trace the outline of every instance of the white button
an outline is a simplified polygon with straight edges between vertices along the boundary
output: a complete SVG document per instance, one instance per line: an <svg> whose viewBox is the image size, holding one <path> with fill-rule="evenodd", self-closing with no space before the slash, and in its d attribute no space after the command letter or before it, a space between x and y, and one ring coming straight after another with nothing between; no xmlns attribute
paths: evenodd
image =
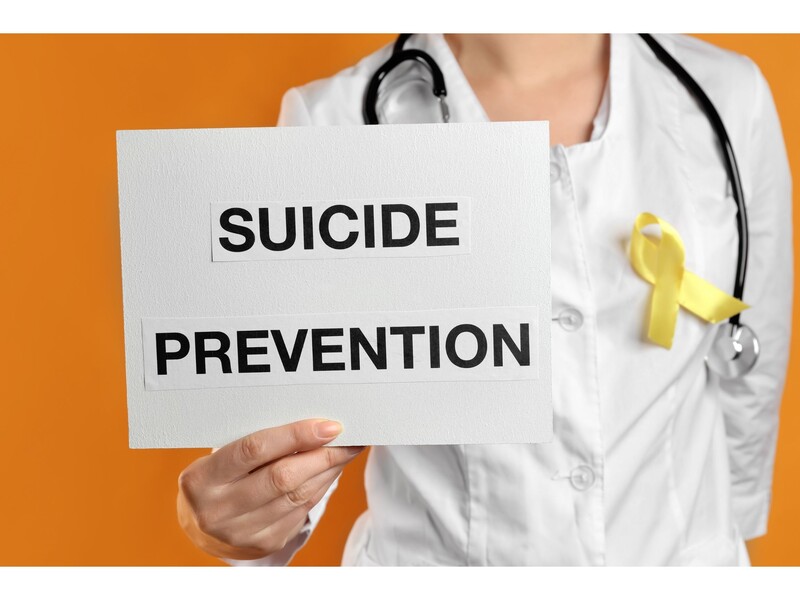
<svg viewBox="0 0 800 600"><path fill-rule="evenodd" d="M573 488L579 491L585 491L591 488L594 484L596 480L595 473L592 468L586 465L581 465L571 470L569 479Z"/></svg>
<svg viewBox="0 0 800 600"><path fill-rule="evenodd" d="M560 312L557 319L561 327L566 331L572 332L580 329L584 321L582 313L575 308L569 307Z"/></svg>
<svg viewBox="0 0 800 600"><path fill-rule="evenodd" d="M550 166L550 173L551 183L556 183L561 180L562 172L562 168L557 162L551 161Z"/></svg>

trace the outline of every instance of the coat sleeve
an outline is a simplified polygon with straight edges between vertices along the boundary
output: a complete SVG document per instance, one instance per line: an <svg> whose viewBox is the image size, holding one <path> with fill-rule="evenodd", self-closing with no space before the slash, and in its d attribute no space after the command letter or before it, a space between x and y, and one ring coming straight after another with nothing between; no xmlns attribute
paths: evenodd
<svg viewBox="0 0 800 600"><path fill-rule="evenodd" d="M793 284L792 201L791 178L780 123L769 86L757 66L751 62L753 77L753 106L746 148L741 149L745 162L740 166L746 192L750 232L750 250L744 299L751 307L742 313L742 323L751 327L760 341L761 353L752 371L742 378L724 381L712 376L710 384L715 387L722 403L728 445L732 487L732 509L740 532L745 540L764 535L767 528L778 427L779 408L785 380L790 344Z"/></svg>
<svg viewBox="0 0 800 600"><path fill-rule="evenodd" d="M260 559L252 560L238 560L226 559L226 562L234 566L284 566L288 564L296 553L303 547L319 522L325 510L328 501L338 484L338 477L330 487L320 502L313 508L309 512L306 524L300 531L282 550ZM280 111L277 122L277 126L301 126L312 125L310 116L307 110L301 94L296 88L291 88L283 95Z"/></svg>
<svg viewBox="0 0 800 600"><path fill-rule="evenodd" d="M285 92L282 98L280 110L276 125L280 127L291 126L305 126L312 125L311 118L307 109L301 93L297 88L291 88Z"/></svg>

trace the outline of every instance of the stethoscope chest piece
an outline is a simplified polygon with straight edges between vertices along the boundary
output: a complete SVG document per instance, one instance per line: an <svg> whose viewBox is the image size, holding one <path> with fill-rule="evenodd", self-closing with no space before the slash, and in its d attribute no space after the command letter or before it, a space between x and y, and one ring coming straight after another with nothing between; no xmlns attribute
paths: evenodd
<svg viewBox="0 0 800 600"><path fill-rule="evenodd" d="M714 341L706 357L706 365L723 379L732 379L741 377L748 373L756 363L760 352L759 342L754 332L746 325L738 325L726 324L718 328Z"/></svg>

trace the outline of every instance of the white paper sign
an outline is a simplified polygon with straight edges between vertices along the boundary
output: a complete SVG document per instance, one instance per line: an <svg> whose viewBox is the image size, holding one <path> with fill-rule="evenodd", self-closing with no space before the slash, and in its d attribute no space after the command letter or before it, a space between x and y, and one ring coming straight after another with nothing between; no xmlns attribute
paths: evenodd
<svg viewBox="0 0 800 600"><path fill-rule="evenodd" d="M258 429L313 417L337 419L345 425L336 445L504 443L533 443L551 440L549 139L546 122L492 123L117 132L130 447L217 447Z"/></svg>

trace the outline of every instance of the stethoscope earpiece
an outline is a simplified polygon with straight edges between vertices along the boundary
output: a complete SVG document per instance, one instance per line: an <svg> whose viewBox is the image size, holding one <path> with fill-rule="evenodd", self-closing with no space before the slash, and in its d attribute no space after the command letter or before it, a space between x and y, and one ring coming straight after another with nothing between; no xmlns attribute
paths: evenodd
<svg viewBox="0 0 800 600"><path fill-rule="evenodd" d="M706 363L709 369L724 379L733 379L741 377L750 372L756 363L760 352L760 347L758 339L753 330L746 325L741 324L737 325L727 323L718 329L711 347L706 358Z"/></svg>

